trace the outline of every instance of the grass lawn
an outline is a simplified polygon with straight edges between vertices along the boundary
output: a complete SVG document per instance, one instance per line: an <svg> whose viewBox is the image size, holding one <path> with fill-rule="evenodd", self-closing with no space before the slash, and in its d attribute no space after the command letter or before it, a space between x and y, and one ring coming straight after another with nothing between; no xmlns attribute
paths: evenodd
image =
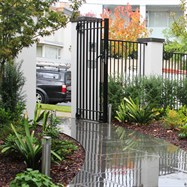
<svg viewBox="0 0 187 187"><path fill-rule="evenodd" d="M46 104L40 104L42 109L45 110L54 110L60 112L72 113L71 112L71 106L62 106L58 105Z"/></svg>

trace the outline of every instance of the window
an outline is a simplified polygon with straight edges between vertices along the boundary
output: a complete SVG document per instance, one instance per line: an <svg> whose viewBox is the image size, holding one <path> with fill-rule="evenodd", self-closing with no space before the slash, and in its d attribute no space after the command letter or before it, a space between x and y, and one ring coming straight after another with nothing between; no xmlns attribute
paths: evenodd
<svg viewBox="0 0 187 187"><path fill-rule="evenodd" d="M37 46L37 57L42 57L42 46Z"/></svg>
<svg viewBox="0 0 187 187"><path fill-rule="evenodd" d="M152 11L150 12L149 13L149 27L168 27L169 25L169 21L170 17L169 12L163 11Z"/></svg>
<svg viewBox="0 0 187 187"><path fill-rule="evenodd" d="M57 47L45 46L45 57L51 59L61 59L61 48Z"/></svg>

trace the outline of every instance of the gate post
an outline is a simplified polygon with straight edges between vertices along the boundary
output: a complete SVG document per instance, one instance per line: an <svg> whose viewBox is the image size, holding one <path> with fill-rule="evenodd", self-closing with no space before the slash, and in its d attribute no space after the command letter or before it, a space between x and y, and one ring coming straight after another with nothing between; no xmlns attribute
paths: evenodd
<svg viewBox="0 0 187 187"><path fill-rule="evenodd" d="M103 96L103 122L107 122L108 116L108 47L109 31L109 19L104 19L104 75Z"/></svg>
<svg viewBox="0 0 187 187"><path fill-rule="evenodd" d="M77 32L76 30L77 22L71 22L71 48L72 52L71 61L71 116L72 118L76 118L77 101Z"/></svg>
<svg viewBox="0 0 187 187"><path fill-rule="evenodd" d="M162 75L162 71L163 53L163 44L165 40L164 39L156 38L139 38L137 42L146 43L145 50L145 55L144 74L145 76L156 75L160 76Z"/></svg>

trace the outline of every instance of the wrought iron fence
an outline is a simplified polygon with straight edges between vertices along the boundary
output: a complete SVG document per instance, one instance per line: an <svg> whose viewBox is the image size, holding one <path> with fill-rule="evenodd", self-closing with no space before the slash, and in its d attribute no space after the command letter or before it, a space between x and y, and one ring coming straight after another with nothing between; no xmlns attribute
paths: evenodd
<svg viewBox="0 0 187 187"><path fill-rule="evenodd" d="M109 76L115 77L119 77L119 76L124 78L124 80L131 79L138 76L143 76L145 73L145 69L144 65L145 59L145 43L135 42L116 40L109 40L108 47L108 72Z"/></svg>
<svg viewBox="0 0 187 187"><path fill-rule="evenodd" d="M172 52L168 53L169 52L163 52L163 67L162 71L163 73L163 78L168 78L170 80L176 80L178 81L186 79L187 75L187 54L183 53L176 53Z"/></svg>
<svg viewBox="0 0 187 187"><path fill-rule="evenodd" d="M165 93L163 88L163 95L166 95L168 101L166 102L170 103L173 108L177 109L181 106L185 104L187 104L187 102L185 102L186 98L185 86L186 84L185 83L187 80L187 54L183 53L169 52L163 52L163 58L162 71L163 83L167 81L168 84L171 88L172 97L167 97L167 94Z"/></svg>

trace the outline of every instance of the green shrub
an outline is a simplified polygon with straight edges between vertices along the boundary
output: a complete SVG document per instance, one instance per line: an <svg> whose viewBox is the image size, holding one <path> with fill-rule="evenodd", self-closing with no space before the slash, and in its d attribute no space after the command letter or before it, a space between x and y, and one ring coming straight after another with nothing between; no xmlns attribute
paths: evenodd
<svg viewBox="0 0 187 187"><path fill-rule="evenodd" d="M177 110L171 109L168 107L167 106L165 117L164 115L163 120L164 126L168 129L173 129L177 128L184 123L185 118L186 118L184 114L181 113L183 112L178 112Z"/></svg>
<svg viewBox="0 0 187 187"><path fill-rule="evenodd" d="M172 81L168 79L163 79L163 83L162 85L163 89L162 94L162 104L163 108L165 108L166 110L167 107L172 108L176 108L176 106L178 101L177 100L177 93L178 85L177 81L173 80Z"/></svg>
<svg viewBox="0 0 187 187"><path fill-rule="evenodd" d="M10 182L10 187L59 187L59 185L54 184L51 180L51 178L41 173L37 170L27 169L27 171L17 174L14 180ZM60 186L62 186L61 184Z"/></svg>
<svg viewBox="0 0 187 187"><path fill-rule="evenodd" d="M156 114L156 112L151 105L147 103L146 105L142 106L141 105L137 97L135 101L133 101L130 97L129 99L125 98L123 99L126 101L126 105L127 113L129 117L128 117L130 122L134 122L140 124L147 124L155 118Z"/></svg>
<svg viewBox="0 0 187 187"><path fill-rule="evenodd" d="M9 124L10 124L11 119L9 111L8 113L4 108L0 108L0 128L1 126L5 126Z"/></svg>
<svg viewBox="0 0 187 187"><path fill-rule="evenodd" d="M180 126L179 129L179 135L178 133L179 138L183 139L186 138L187 138L187 123L185 124Z"/></svg>
<svg viewBox="0 0 187 187"><path fill-rule="evenodd" d="M152 76L146 77L136 77L132 79L123 80L122 78L110 78L109 81L109 93L108 97L109 99L109 103L111 103L113 108L113 116L115 116L119 106L121 102L124 97L128 98L131 97L133 101L137 98L142 106L148 104L146 103L151 103L152 107L157 108L163 108L165 111L167 107L168 107L172 109L178 108L179 104L182 105L187 105L187 80L175 80L163 79L162 77L156 76Z"/></svg>
<svg viewBox="0 0 187 187"><path fill-rule="evenodd" d="M11 127L13 131L13 136L12 134L8 136L8 137L5 141L4 145L2 146L3 148L1 152L4 153L15 153L19 155L23 158L27 165L27 167L33 168L34 169L38 169L40 164L42 153L42 147L41 142L37 140L37 139L34 135L34 131L30 132L29 125L28 121L26 119L23 124L25 129L25 134L21 135L23 134L18 133L14 126L12 124Z"/></svg>
<svg viewBox="0 0 187 187"><path fill-rule="evenodd" d="M158 108L162 107L162 83L163 81L161 77L153 76L149 76L151 77L147 77L143 78L143 86L142 86L144 89L144 102L147 103L151 103L153 107Z"/></svg>
<svg viewBox="0 0 187 187"><path fill-rule="evenodd" d="M24 87L25 79L23 73L21 69L21 63L7 62L4 66L4 71L1 82L0 86L1 104L6 111L8 111L13 114L18 112L18 107L23 111L25 104L25 96L22 91L23 85Z"/></svg>
<svg viewBox="0 0 187 187"><path fill-rule="evenodd" d="M59 155L62 160L63 160L69 155L73 154L74 151L77 150L77 146L70 141L66 140L52 139L52 150L58 155ZM53 161L56 161L54 162L58 161L56 157L52 157Z"/></svg>
<svg viewBox="0 0 187 187"><path fill-rule="evenodd" d="M120 122L127 122L128 120L128 116L127 112L128 112L125 104L124 100L122 101L121 102L118 108L118 111L116 111L116 115L115 118Z"/></svg>
<svg viewBox="0 0 187 187"><path fill-rule="evenodd" d="M3 146L2 144L2 148L1 152L9 154L13 153L20 156L26 163L28 168L29 167L35 169L39 169L41 165L42 148L41 141L42 137L47 135L51 137L52 139L51 151L52 161L58 162L59 161L66 158L66 156L72 154L77 148L77 146L73 143L69 141L61 140L59 136L59 132L56 126L56 124L58 121L54 115L49 111L41 111L39 107L38 109L36 106L35 115L33 121L29 122L28 119L24 119L23 124L19 126L17 126L11 125L12 132L10 134L5 140ZM36 131L38 127L42 130L36 133L35 135L35 129ZM38 126L39 122L42 124Z"/></svg>
<svg viewBox="0 0 187 187"><path fill-rule="evenodd" d="M147 124L155 118L157 114L157 111L152 108L150 104L145 104L147 105L141 106L141 105L138 98L137 97L135 101L132 100L132 98L124 98L124 100L119 107L119 109L117 113L116 119L117 119L120 121L125 120L128 122L134 122L140 124ZM124 101L124 105L123 103Z"/></svg>
<svg viewBox="0 0 187 187"><path fill-rule="evenodd" d="M125 81L124 92L124 97L128 98L131 97L134 101L134 99L139 98L140 101L144 100L144 95L143 80L142 82L143 78L139 77L135 77L135 78L131 80L127 80Z"/></svg>
<svg viewBox="0 0 187 187"><path fill-rule="evenodd" d="M187 105L187 79L182 80L184 81L180 81L179 85L178 83L177 97L179 101L182 105Z"/></svg>
<svg viewBox="0 0 187 187"><path fill-rule="evenodd" d="M124 93L123 82L121 78L120 77L116 78L111 77L109 78L108 87L108 103L111 104L112 104L112 116L113 118L116 114L116 112L121 101L124 97Z"/></svg>

